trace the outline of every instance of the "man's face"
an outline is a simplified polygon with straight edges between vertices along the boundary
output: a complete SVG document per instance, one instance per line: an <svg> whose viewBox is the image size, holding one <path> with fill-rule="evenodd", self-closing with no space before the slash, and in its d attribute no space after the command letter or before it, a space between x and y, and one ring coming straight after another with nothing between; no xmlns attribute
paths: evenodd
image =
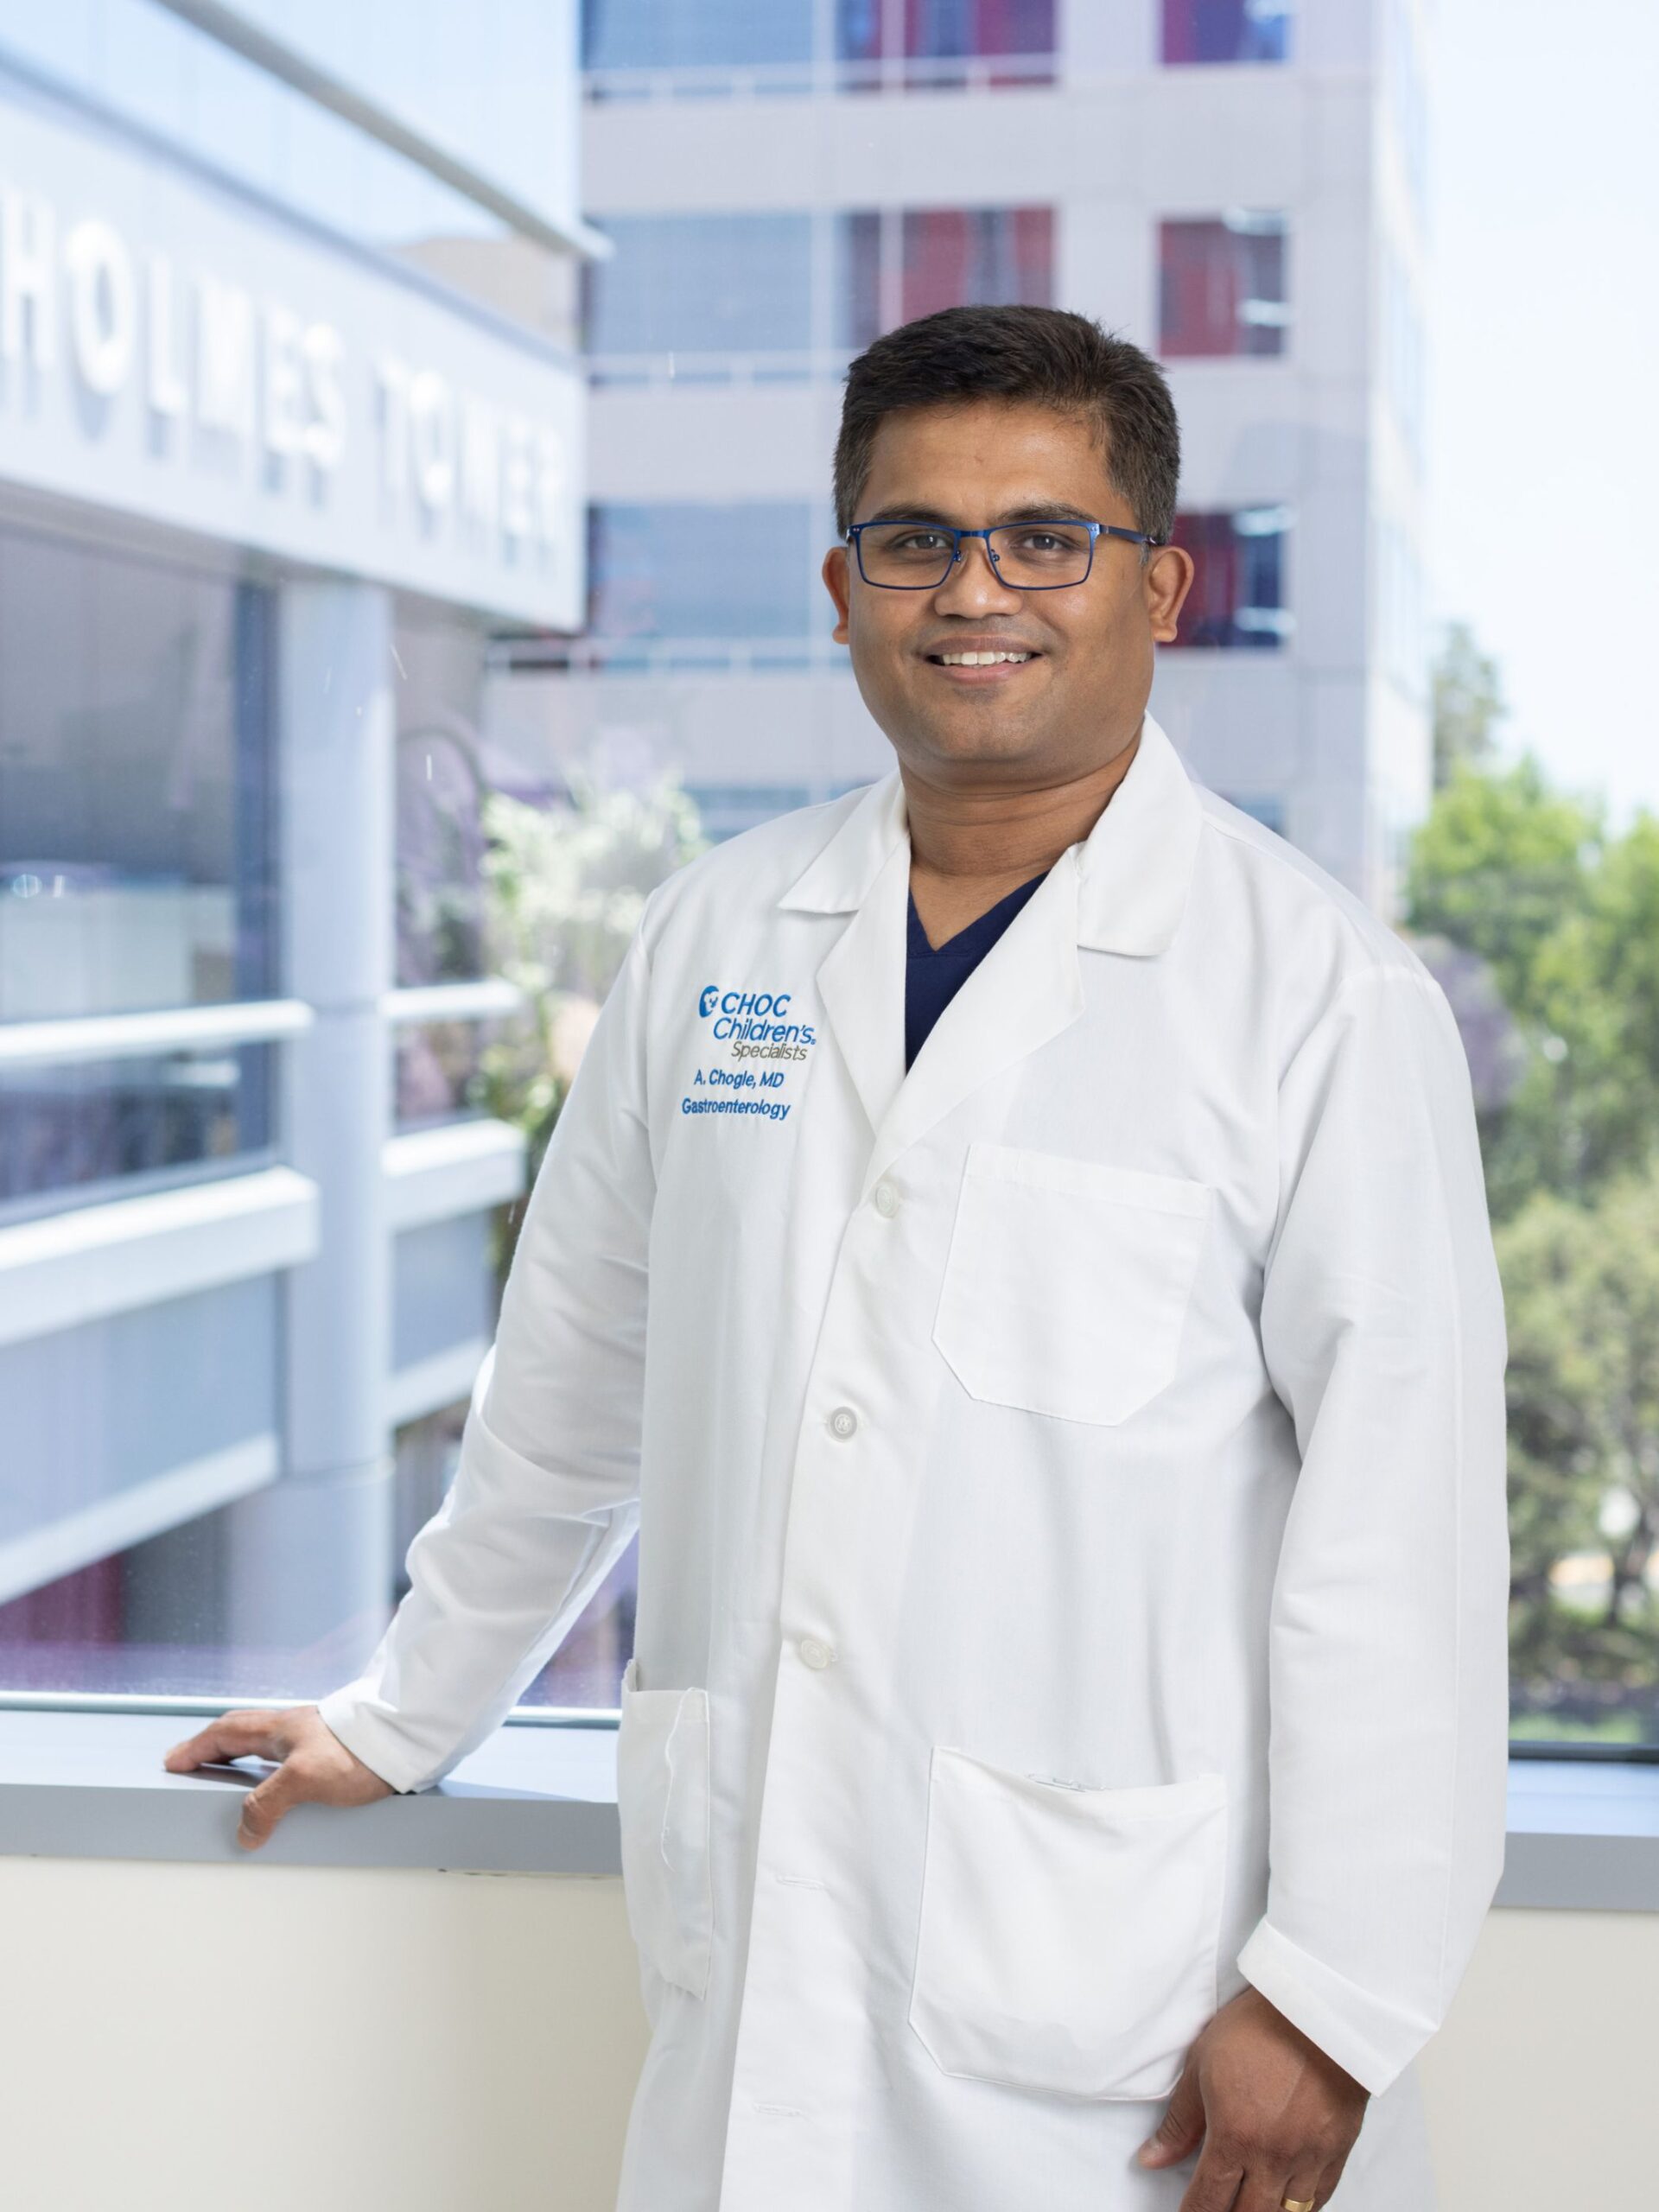
<svg viewBox="0 0 1659 2212"><path fill-rule="evenodd" d="M1103 536L1096 540L1091 571L1080 585L1025 591L1005 585L990 568L984 540L963 541L963 558L935 589L892 590L865 583L847 545L829 551L822 570L838 615L834 639L849 645L861 696L904 765L932 782L1043 784L1087 772L1125 747L1138 730L1151 687L1154 641L1169 642L1193 572L1190 556L1175 547L1156 550L1143 565L1141 546ZM853 520L921 519L972 528L1033 517L1086 518L1135 529L1135 516L1108 480L1105 458L1090 425L1043 404L991 399L917 407L887 416L875 435L870 473ZM1004 650L1028 652L1027 660L974 666L946 665L944 654Z"/></svg>

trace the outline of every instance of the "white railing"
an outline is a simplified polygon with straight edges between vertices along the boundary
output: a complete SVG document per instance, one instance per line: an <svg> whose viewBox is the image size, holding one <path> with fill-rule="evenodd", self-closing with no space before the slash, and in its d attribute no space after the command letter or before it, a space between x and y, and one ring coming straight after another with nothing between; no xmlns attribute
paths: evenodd
<svg viewBox="0 0 1659 2212"><path fill-rule="evenodd" d="M840 382L856 349L781 349L691 352L679 349L628 353L593 353L585 357L584 365L592 385L610 388L700 385L711 388L796 385L812 382Z"/></svg>
<svg viewBox="0 0 1659 2212"><path fill-rule="evenodd" d="M0 1023L0 1067L146 1058L164 1054L265 1041L297 1035L312 1027L313 1008L300 1000L279 999L136 1013Z"/></svg>
<svg viewBox="0 0 1659 2212"><path fill-rule="evenodd" d="M502 976L406 988L387 993L380 1001L384 1018L396 1028L430 1022L484 1020L514 1013L524 1004L524 993L518 987Z"/></svg>
<svg viewBox="0 0 1659 2212"><path fill-rule="evenodd" d="M302 1033L315 1024L315 1010L302 1000L276 999L142 1012L0 1023L0 1068L141 1058L285 1039ZM524 1001L520 989L503 977L393 990L381 999L382 1015L394 1027L440 1020L483 1020L514 1012Z"/></svg>
<svg viewBox="0 0 1659 2212"><path fill-rule="evenodd" d="M1053 85L1059 72L1058 56L1050 54L891 58L854 60L820 59L765 64L721 64L662 68L598 68L584 73L583 91L589 100L828 96L872 92L900 94L941 90L977 92Z"/></svg>

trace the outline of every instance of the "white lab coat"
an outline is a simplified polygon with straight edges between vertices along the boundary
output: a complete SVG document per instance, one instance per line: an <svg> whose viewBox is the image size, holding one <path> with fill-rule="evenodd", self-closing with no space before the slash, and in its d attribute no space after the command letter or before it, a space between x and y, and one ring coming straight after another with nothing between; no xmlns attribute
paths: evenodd
<svg viewBox="0 0 1659 2212"><path fill-rule="evenodd" d="M1504 1332L1465 1058L1444 995L1402 940L1311 861L1192 779L1150 715L1122 781L903 1065L908 832L899 773L717 845L652 893L537 1178L451 1492L410 1548L410 1589L366 1671L321 1708L343 1741L401 1791L429 1786L497 1726L639 1526L639 1611L618 1747L625 1891L652 2034L626 2140L620 2212L1148 2212L1178 2204L1197 2154L1159 2174L1133 2163L1205 2022L1249 1980L1374 2093L1336 2212L1423 2212L1433 2204L1413 2058L1446 2015L1503 1862L1507 1745Z"/></svg>

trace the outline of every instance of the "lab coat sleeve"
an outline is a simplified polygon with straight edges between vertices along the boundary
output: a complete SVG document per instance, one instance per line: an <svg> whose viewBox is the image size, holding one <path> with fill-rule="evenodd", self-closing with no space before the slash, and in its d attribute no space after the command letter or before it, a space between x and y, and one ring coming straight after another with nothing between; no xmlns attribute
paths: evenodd
<svg viewBox="0 0 1659 2212"><path fill-rule="evenodd" d="M428 1788L493 1732L571 1627L637 1529L649 1226L655 1189L645 1118L645 1029L648 975L642 922L591 1033L526 1205L493 1346L474 1386L456 1471L442 1505L415 1536L405 1558L410 1586L362 1674L320 1701L323 1721L355 1755L401 1793Z"/></svg>
<svg viewBox="0 0 1659 2212"><path fill-rule="evenodd" d="M1294 1420L1300 1460L1272 1590L1269 1634L1269 1880L1266 1910L1236 1956L1241 1973L1373 2094L1385 2090L1442 2023L1496 1889L1504 1855L1508 1744L1505 1331L1466 1057L1444 992L1416 968L1385 965L1352 976L1296 1052L1281 1085L1281 1180L1278 1219L1264 1269L1260 1338L1274 1387Z"/></svg>

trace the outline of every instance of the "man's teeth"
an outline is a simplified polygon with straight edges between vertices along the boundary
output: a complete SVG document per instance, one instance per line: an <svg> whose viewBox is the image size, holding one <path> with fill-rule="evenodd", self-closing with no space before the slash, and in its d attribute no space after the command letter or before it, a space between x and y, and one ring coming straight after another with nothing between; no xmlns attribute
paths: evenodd
<svg viewBox="0 0 1659 2212"><path fill-rule="evenodd" d="M938 657L944 665L987 665L1002 662L1022 663L1033 656L1027 652L996 652L945 653Z"/></svg>

